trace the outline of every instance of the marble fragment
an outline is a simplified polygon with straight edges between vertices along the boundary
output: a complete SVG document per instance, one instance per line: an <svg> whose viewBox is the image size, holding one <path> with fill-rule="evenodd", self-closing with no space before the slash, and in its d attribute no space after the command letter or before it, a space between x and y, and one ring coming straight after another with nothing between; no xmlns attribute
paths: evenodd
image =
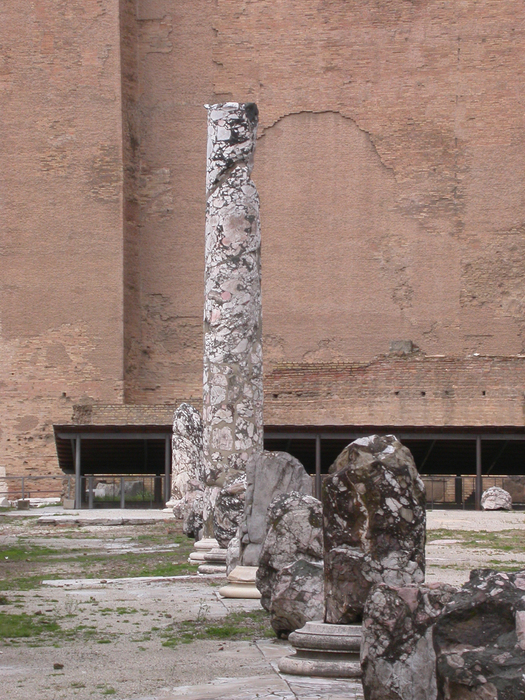
<svg viewBox="0 0 525 700"><path fill-rule="evenodd" d="M425 516L425 490L410 452L393 435L381 436L374 435L353 442L339 455L331 469L331 475L324 480L322 493L325 564L325 623L346 624L360 621L365 601L372 585L383 582L393 586L407 586L424 582L426 521Z"/></svg>
<svg viewBox="0 0 525 700"><path fill-rule="evenodd" d="M322 616L324 607L323 580L322 514L321 503L312 496L293 492L276 497L270 506L268 512L268 529L261 553L256 576L256 585L261 594L261 604L270 613L272 625L279 637L286 637L292 631L301 627L309 620L318 619Z"/></svg>
<svg viewBox="0 0 525 700"><path fill-rule="evenodd" d="M469 580L454 597L437 620L434 631L434 645L436 656L438 700L523 700L525 696L525 570L515 573L505 573L486 569L472 571Z"/></svg>
<svg viewBox="0 0 525 700"><path fill-rule="evenodd" d="M240 542L238 530L237 530L236 534L230 541L227 547L226 562L226 572L228 576L239 564L240 562Z"/></svg>
<svg viewBox="0 0 525 700"><path fill-rule="evenodd" d="M262 451L264 452L252 454L247 463L246 470L246 490L244 511L239 524L240 550L242 566L258 566L261 552L268 529L268 508L276 497L293 491L306 495L312 495L312 480L300 462L293 456L285 452Z"/></svg>
<svg viewBox="0 0 525 700"><path fill-rule="evenodd" d="M175 411L173 420L171 498L166 505L173 508L174 517L183 520L183 530L190 536L196 536L202 525L203 491L205 487L204 480L203 439L203 427L201 415L194 407L186 403L182 403Z"/></svg>
<svg viewBox="0 0 525 700"><path fill-rule="evenodd" d="M481 508L484 510L512 510L512 498L509 492L499 487L491 487L483 492L481 499Z"/></svg>
<svg viewBox="0 0 525 700"><path fill-rule="evenodd" d="M270 609L272 626L280 637L285 637L291 632L301 628L309 621L322 619L324 611L323 585L324 577L324 570L322 561L314 562L300 559L284 567L277 578L273 589Z"/></svg>
<svg viewBox="0 0 525 700"><path fill-rule="evenodd" d="M437 583L428 585L399 588L378 584L372 588L366 601L363 613L361 656L362 676L365 700L437 700L436 672L436 658L433 645L433 626L446 605L458 591L456 587Z"/></svg>
<svg viewBox="0 0 525 700"><path fill-rule="evenodd" d="M183 528L183 532L186 536L198 539L202 532L204 520L203 521L204 505L204 497L205 493L200 482L188 482L189 488L184 498L184 507L182 510ZM174 507L174 514L176 513Z"/></svg>

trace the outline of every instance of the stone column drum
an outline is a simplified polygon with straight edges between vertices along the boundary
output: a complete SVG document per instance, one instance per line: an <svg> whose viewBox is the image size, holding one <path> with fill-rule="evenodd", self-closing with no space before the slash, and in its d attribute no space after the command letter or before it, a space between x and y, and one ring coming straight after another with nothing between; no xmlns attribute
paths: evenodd
<svg viewBox="0 0 525 700"><path fill-rule="evenodd" d="M250 454L262 451L263 431L262 345L259 201L256 188L250 177L252 169L259 110L255 104L224 103L208 106L208 138L206 183L207 194L205 255L204 358L203 387L203 443L206 484L208 489L220 488L225 482L244 472ZM205 536L213 536L212 532L207 532L205 522Z"/></svg>

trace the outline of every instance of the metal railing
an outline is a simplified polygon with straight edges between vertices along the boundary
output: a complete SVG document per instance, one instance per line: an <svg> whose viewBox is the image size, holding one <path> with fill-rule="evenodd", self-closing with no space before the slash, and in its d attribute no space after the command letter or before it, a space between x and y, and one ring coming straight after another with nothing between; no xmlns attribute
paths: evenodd
<svg viewBox="0 0 525 700"><path fill-rule="evenodd" d="M475 509L475 499L476 479L475 475L463 475L459 476L449 475L421 475L426 487L426 494L427 506L431 508L438 507L470 509ZM511 494L514 508L519 509L525 509L525 478L516 476L504 475L498 476L482 475L482 492L493 486L502 488ZM523 479L523 484L518 487L518 479Z"/></svg>
<svg viewBox="0 0 525 700"><path fill-rule="evenodd" d="M144 508L163 507L167 500L165 492L165 480L163 475L113 475L87 475L81 477L81 507L86 507L90 509L104 507L117 507L121 508L130 507Z"/></svg>
<svg viewBox="0 0 525 700"><path fill-rule="evenodd" d="M58 498L70 507L83 508L118 507L122 508L129 507L144 508L163 507L168 498L165 497L166 483L164 475L81 475L80 480L80 503L75 503L75 475L12 475L0 477L0 499L5 498L10 502L42 498Z"/></svg>
<svg viewBox="0 0 525 700"><path fill-rule="evenodd" d="M81 508L126 507L149 508L162 507L166 501L166 481L163 475L110 475L85 475L81 477L80 504L76 506ZM10 475L0 477L0 499L6 498L10 501L23 500L34 498L60 498L72 504L75 494L75 475ZM475 485L476 477L472 475L421 475L426 487L426 499L428 508L440 507L469 509L475 507ZM513 507L525 510L525 476L520 477L504 475L500 476L483 475L482 480L482 491L492 486L498 486L508 491L513 498ZM520 488L515 487L521 479Z"/></svg>
<svg viewBox="0 0 525 700"><path fill-rule="evenodd" d="M24 500L32 498L69 498L73 497L74 491L74 476L68 475L7 475L0 477L0 498L6 498L9 500Z"/></svg>

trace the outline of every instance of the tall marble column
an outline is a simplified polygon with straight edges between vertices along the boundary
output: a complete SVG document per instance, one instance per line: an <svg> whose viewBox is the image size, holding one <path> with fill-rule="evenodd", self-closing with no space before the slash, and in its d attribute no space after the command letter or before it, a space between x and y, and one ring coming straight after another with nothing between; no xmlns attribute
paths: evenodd
<svg viewBox="0 0 525 700"><path fill-rule="evenodd" d="M251 179L259 110L254 103L241 104L233 102L208 106L208 138L206 182L207 192L205 247L204 365L203 384L204 459L207 487L220 487L228 480L244 472L249 455L263 448L262 325L261 299L259 199L255 185Z"/></svg>

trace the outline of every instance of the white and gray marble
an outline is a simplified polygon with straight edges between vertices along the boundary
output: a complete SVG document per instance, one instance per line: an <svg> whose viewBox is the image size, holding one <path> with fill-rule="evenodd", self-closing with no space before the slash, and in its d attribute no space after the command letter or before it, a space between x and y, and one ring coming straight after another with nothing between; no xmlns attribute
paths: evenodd
<svg viewBox="0 0 525 700"><path fill-rule="evenodd" d="M195 536L202 526L203 494L204 487L203 436L203 427L201 415L194 407L186 403L181 403L175 411L173 420L171 496L166 506L173 508L174 517L184 520L184 533L190 536Z"/></svg>
<svg viewBox="0 0 525 700"><path fill-rule="evenodd" d="M244 472L248 458L254 452L261 451L263 438L262 335L259 200L256 188L251 178L258 120L257 105L228 102L208 106L208 139L206 184L207 192L205 258L204 355L203 390L204 456L207 486L222 486L224 475L230 471Z"/></svg>

